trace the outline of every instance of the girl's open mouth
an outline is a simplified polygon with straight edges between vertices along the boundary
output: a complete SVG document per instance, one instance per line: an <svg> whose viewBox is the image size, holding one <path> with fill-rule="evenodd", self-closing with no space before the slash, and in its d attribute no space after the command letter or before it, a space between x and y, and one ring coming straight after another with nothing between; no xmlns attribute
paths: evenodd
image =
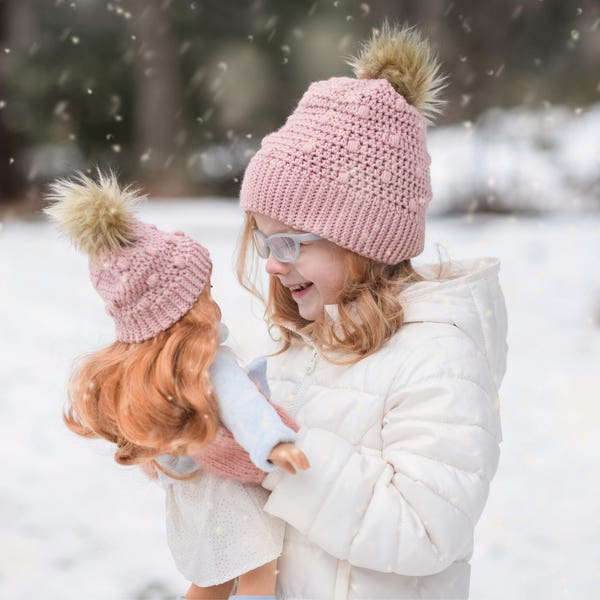
<svg viewBox="0 0 600 600"><path fill-rule="evenodd" d="M303 297L305 295L309 292L313 285L313 284L309 282L300 285L289 288L292 295L294 299Z"/></svg>

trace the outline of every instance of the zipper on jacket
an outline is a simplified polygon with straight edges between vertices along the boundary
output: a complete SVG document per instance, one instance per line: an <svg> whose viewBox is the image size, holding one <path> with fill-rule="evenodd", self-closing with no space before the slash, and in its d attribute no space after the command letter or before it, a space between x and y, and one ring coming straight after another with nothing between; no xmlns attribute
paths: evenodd
<svg viewBox="0 0 600 600"><path fill-rule="evenodd" d="M297 388L296 389L294 400L293 402L294 406L294 415L301 407L300 401L308 385L310 376L313 374L318 360L318 354L317 350L313 348L312 355L304 370L304 375Z"/></svg>
<svg viewBox="0 0 600 600"><path fill-rule="evenodd" d="M316 349L313 349L313 353L310 361L308 365L305 370L306 374L310 375L314 372L317 360L318 360L318 353Z"/></svg>

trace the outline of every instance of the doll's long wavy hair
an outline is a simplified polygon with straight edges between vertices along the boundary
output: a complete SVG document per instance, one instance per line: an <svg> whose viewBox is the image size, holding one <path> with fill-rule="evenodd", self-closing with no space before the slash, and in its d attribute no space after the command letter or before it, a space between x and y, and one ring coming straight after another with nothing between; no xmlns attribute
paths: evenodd
<svg viewBox="0 0 600 600"><path fill-rule="evenodd" d="M221 315L220 309L210 296L210 288L208 284L193 307L177 322L151 339L140 343L115 342L104 349L82 358L75 367L68 386L68 402L64 412L64 419L68 427L77 434L90 438L104 438L116 444L115 461L122 465L145 464L160 468L154 460L160 453L191 454L214 439L220 423L218 405L208 372L216 354L219 342L217 330Z"/></svg>
<svg viewBox="0 0 600 600"><path fill-rule="evenodd" d="M409 259L393 265L378 262L347 250L345 255L347 276L345 285L338 298L339 319L334 323L324 318L309 322L301 316L289 290L274 276L269 277L268 293L263 296L257 283L259 279L257 257L252 238L252 231L256 224L252 213L248 211L238 245L237 274L240 284L263 302L265 309L265 320L270 327L274 326L279 330L281 346L277 353L282 353L290 347L294 339L299 339L301 334L309 336L319 351L331 362L337 364L352 364L374 353L386 343L404 324L404 311L399 297L400 293L408 284L428 280L414 269ZM440 255L439 267L435 279L452 278Z"/></svg>

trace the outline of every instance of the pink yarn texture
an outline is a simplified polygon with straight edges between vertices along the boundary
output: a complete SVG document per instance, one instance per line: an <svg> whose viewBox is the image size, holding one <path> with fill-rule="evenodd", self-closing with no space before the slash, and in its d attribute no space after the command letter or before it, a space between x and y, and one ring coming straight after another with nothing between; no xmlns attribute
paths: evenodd
<svg viewBox="0 0 600 600"><path fill-rule="evenodd" d="M211 263L208 250L180 231L171 234L137 221L134 230L135 242L116 251L106 251L90 261L90 278L95 288L105 302L106 311L115 321L117 339L126 342L142 342L169 328L192 308L210 277Z"/></svg>
<svg viewBox="0 0 600 600"><path fill-rule="evenodd" d="M220 427L214 440L200 451L192 456L202 468L209 472L245 483L260 483L267 474L254 465L251 461L248 453L235 439L228 429ZM279 406L268 400L277 412L283 423L294 431L298 432L298 427L294 420Z"/></svg>
<svg viewBox="0 0 600 600"><path fill-rule="evenodd" d="M283 127L263 139L261 148L252 159L246 171L241 188L241 207L245 210L264 214L297 229L318 234L341 246L365 256L391 265L420 254L424 248L425 212L431 198L429 167L430 159L426 146L426 119L383 79L358 79L341 77L312 83Z"/></svg>

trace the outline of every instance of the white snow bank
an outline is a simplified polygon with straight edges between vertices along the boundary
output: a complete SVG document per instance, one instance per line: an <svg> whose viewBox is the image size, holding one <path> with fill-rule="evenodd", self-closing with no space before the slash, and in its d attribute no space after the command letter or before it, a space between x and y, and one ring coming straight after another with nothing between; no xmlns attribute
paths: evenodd
<svg viewBox="0 0 600 600"><path fill-rule="evenodd" d="M431 215L450 212L474 211L483 207L503 212L522 211L570 213L600 209L600 103L581 110L572 111L564 107L552 107L542 111L535 111L520 107L506 110L492 109L483 114L476 122L431 129L427 136L432 159L431 172L434 199L430 206Z"/></svg>

